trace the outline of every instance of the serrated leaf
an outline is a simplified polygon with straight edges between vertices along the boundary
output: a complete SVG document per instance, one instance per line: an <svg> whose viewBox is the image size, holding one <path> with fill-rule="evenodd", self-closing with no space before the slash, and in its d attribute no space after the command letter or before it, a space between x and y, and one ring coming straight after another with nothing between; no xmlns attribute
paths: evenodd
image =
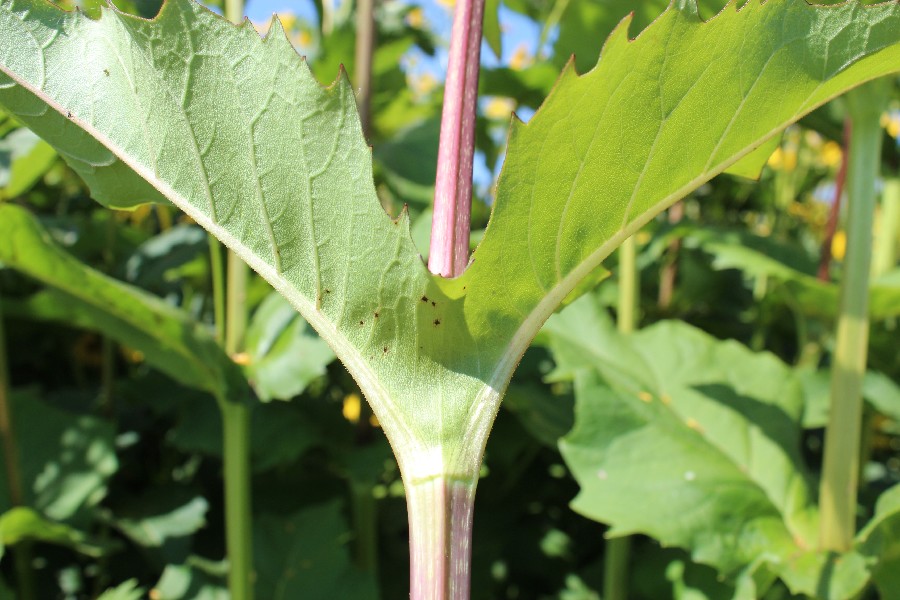
<svg viewBox="0 0 900 600"><path fill-rule="evenodd" d="M407 216L393 220L383 213L371 183L371 160L357 121L353 92L343 78L325 90L317 84L276 23L264 41L247 25L235 27L187 0L171 0L154 21L143 21L107 9L97 22L30 0L1 0L0 13L0 70L11 79L0 81L0 102L56 147L87 180L97 198L123 204L165 196L216 235L273 284L327 341L360 385L391 440L406 476L414 479L442 473L473 481L487 432L512 371L534 334L563 298L623 240L667 206L744 157L791 122L840 93L867 80L900 70L900 3L865 8L855 2L827 9L781 0L726 10L705 24L688 4L672 6L634 41L628 41L626 21L605 44L600 64L582 78L567 68L550 97L528 126L514 125L490 225L467 273L453 281L428 274L409 236Z"/></svg>
<svg viewBox="0 0 900 600"><path fill-rule="evenodd" d="M22 207L3 203L0 207L0 261L50 286L47 290L18 305L19 311L36 317L62 321L73 325L102 331L124 345L140 350L152 365L183 384L207 391L221 399L243 400L247 392L246 383L240 370L223 352L211 334L178 310L146 292L108 277L88 267L61 249L35 219Z"/></svg>

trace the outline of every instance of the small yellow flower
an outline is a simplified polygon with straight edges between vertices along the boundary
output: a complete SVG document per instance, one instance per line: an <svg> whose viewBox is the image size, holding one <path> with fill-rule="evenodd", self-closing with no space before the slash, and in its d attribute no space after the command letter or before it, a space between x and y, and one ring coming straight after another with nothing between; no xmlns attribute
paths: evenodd
<svg viewBox="0 0 900 600"><path fill-rule="evenodd" d="M827 141L822 148L819 156L823 165L833 168L838 166L841 164L843 156L843 151L840 145L833 141Z"/></svg>
<svg viewBox="0 0 900 600"><path fill-rule="evenodd" d="M488 118L496 120L503 120L508 119L515 107L515 103L512 99L506 98L494 97L485 105L484 113Z"/></svg>
<svg viewBox="0 0 900 600"><path fill-rule="evenodd" d="M842 230L836 232L832 238L831 249L832 256L837 260L843 260L845 255L847 242L846 233Z"/></svg>
<svg viewBox="0 0 900 600"><path fill-rule="evenodd" d="M343 401L343 407L342 412L344 417L349 421L354 424L358 422L361 414L361 399L359 395L354 393L346 395Z"/></svg>
<svg viewBox="0 0 900 600"><path fill-rule="evenodd" d="M893 110L889 112L883 113L881 117L881 124L890 136L896 139L900 138L900 110Z"/></svg>
<svg viewBox="0 0 900 600"><path fill-rule="evenodd" d="M406 16L406 20L409 26L419 29L422 28L425 23L424 12L421 8L417 7L408 12Z"/></svg>
<svg viewBox="0 0 900 600"><path fill-rule="evenodd" d="M510 59L509 66L514 70L521 70L530 65L532 62L533 57L529 54L527 45L523 43L517 47Z"/></svg>
<svg viewBox="0 0 900 600"><path fill-rule="evenodd" d="M454 8L456 3L455 0L438 0L438 4L439 4L444 7L449 9L453 9Z"/></svg>

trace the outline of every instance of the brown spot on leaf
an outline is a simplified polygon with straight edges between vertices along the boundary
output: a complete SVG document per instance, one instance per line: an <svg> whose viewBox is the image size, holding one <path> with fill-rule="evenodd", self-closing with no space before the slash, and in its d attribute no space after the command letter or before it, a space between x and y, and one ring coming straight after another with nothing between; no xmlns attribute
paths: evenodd
<svg viewBox="0 0 900 600"><path fill-rule="evenodd" d="M439 326L441 323L440 319L434 319L433 323L435 326Z"/></svg>
<svg viewBox="0 0 900 600"><path fill-rule="evenodd" d="M429 300L427 296L423 295L421 299L421 301L427 303Z"/></svg>

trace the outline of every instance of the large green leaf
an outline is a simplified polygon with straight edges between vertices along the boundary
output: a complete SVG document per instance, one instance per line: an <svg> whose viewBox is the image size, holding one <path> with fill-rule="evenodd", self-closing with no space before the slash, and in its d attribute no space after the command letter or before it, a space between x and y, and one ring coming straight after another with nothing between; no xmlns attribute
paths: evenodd
<svg viewBox="0 0 900 600"><path fill-rule="evenodd" d="M896 526L897 512L885 502L867 531L875 532L849 552L836 556L818 549L818 516L801 453L803 398L799 377L770 353L755 353L732 341L720 341L681 322L662 322L627 337L617 332L592 298L586 297L548 321L541 338L552 350L559 366L555 376L576 378L576 427L559 443L564 457L582 489L571 506L588 517L611 524L611 535L646 533L666 544L689 549L696 561L712 565L736 581L737 589L763 591L770 572L777 574L794 592L822 598L854 598L872 576L873 558L890 557L894 549L886 532Z"/></svg>
<svg viewBox="0 0 900 600"><path fill-rule="evenodd" d="M56 245L37 220L23 208L10 204L1 204L0 209L0 261L50 286L47 290L24 302L15 303L12 307L25 316L61 321L77 326L99 330L124 344L141 351L148 362L181 383L210 392L220 399L243 400L246 394L246 382L240 370L225 354L209 332L172 306L141 290L110 278L86 266Z"/></svg>
<svg viewBox="0 0 900 600"><path fill-rule="evenodd" d="M171 0L152 22L105 10L98 21L62 12L37 0L0 0L0 103L51 143L85 177L97 199L118 205L166 197L226 243L278 289L331 346L360 385L392 441L407 479L447 474L473 481L487 433L513 369L540 325L576 285L622 241L661 210L759 147L791 122L850 87L900 69L900 2L865 8L853 2L834 8L813 8L800 1L776 0L728 10L704 24L691 1L676 3L632 42L625 21L606 42L599 65L582 78L568 67L548 100L528 125L514 124L490 225L467 273L453 281L430 276L410 239L407 215L392 219L382 211L371 182L371 157L360 130L352 89L343 77L326 90L319 86L276 24L263 41L249 25L235 26L187 0Z"/></svg>

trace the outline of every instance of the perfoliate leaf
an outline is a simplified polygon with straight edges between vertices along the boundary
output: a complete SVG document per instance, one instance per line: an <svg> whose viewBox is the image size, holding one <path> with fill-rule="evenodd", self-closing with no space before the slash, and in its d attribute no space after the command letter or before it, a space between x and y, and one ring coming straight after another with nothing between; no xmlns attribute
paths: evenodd
<svg viewBox="0 0 900 600"><path fill-rule="evenodd" d="M473 481L499 400L521 355L542 323L575 286L623 240L660 211L751 152L796 119L849 88L900 69L900 2L865 8L854 2L826 9L786 0L729 8L704 24L693 10L674 4L633 42L627 38L627 20L609 37L597 67L581 78L567 67L550 97L528 125L514 125L490 225L469 269L455 281L430 276L410 239L406 214L393 220L382 211L371 181L371 157L360 130L352 90L343 77L326 90L319 86L276 24L263 41L249 25L235 26L187 0L171 0L152 22L105 10L97 22L34 0L0 0L0 103L48 141L81 173L99 199L120 205L166 197L232 248L291 302L330 345L361 386L389 437L408 480L443 474Z"/></svg>

